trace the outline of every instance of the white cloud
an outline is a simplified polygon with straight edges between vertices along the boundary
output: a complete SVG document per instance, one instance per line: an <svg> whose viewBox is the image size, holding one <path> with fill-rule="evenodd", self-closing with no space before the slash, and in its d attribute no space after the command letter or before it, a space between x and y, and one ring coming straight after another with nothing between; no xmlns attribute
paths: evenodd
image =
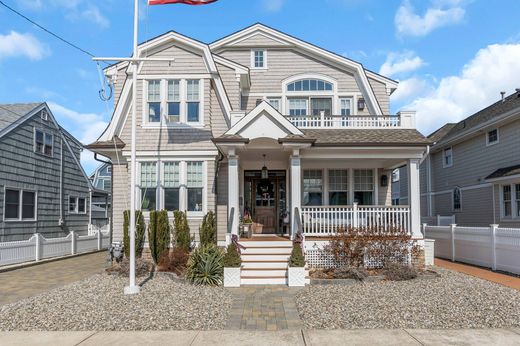
<svg viewBox="0 0 520 346"><path fill-rule="evenodd" d="M400 81L397 89L391 96L391 102L399 102L408 101L412 99L420 96L432 91L432 88L428 81L424 79L416 77L411 77L411 78Z"/></svg>
<svg viewBox="0 0 520 346"><path fill-rule="evenodd" d="M0 34L0 59L14 57L26 57L32 60L39 60L50 54L49 48L32 35L29 33L22 34L12 30L9 34L4 35Z"/></svg>
<svg viewBox="0 0 520 346"><path fill-rule="evenodd" d="M392 52L388 54L386 60L381 67L379 72L380 74L388 76L415 71L424 65L424 61L420 57L415 55L415 52L407 51L402 53L398 53Z"/></svg>
<svg viewBox="0 0 520 346"><path fill-rule="evenodd" d="M405 0L398 9L394 18L397 34L400 36L424 36L438 28L458 23L462 21L465 14L465 10L462 6L462 1L453 0L447 1L434 1L422 16L416 13L409 0Z"/></svg>
<svg viewBox="0 0 520 346"><path fill-rule="evenodd" d="M285 0L263 0L262 3L263 6L265 10L272 12L276 12L280 10L283 6L285 2Z"/></svg>
<svg viewBox="0 0 520 346"><path fill-rule="evenodd" d="M94 142L104 130L108 124L104 119L102 114L94 113L81 113L70 109L54 102L47 102L53 114L57 119L58 123L84 144L88 144ZM93 155L90 151L84 150L81 158L81 162L86 171L89 172L95 168L100 163L94 160Z"/></svg>
<svg viewBox="0 0 520 346"><path fill-rule="evenodd" d="M108 19L102 15L98 7L97 7L93 5L89 5L87 9L83 10L80 14L81 17L89 20L97 24L102 28L106 28L110 26L110 23Z"/></svg>
<svg viewBox="0 0 520 346"><path fill-rule="evenodd" d="M487 106L499 100L501 91L506 91L509 95L516 88L520 87L520 43L514 44L496 44L490 45L478 51L474 58L464 66L458 75L443 77L431 91L416 99L403 108L416 110L418 128L424 133L429 133L448 122L457 122Z"/></svg>

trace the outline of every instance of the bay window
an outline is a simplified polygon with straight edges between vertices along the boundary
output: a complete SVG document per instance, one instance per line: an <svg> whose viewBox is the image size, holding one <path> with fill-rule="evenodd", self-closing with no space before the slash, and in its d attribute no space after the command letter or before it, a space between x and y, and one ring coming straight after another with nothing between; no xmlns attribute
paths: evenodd
<svg viewBox="0 0 520 346"><path fill-rule="evenodd" d="M161 91L160 93L161 85L161 80L149 80L148 83L148 96L147 100L148 108L148 122L155 123L161 121Z"/></svg>
<svg viewBox="0 0 520 346"><path fill-rule="evenodd" d="M156 162L141 162L140 167L140 178L141 200L141 210L149 211L156 210L157 188L157 167Z"/></svg>
<svg viewBox="0 0 520 346"><path fill-rule="evenodd" d="M199 116L200 104L200 97L199 84L199 80L187 80L186 88L187 96L186 94L187 106L187 122L199 122L200 114Z"/></svg>
<svg viewBox="0 0 520 346"><path fill-rule="evenodd" d="M164 177L163 181L164 193L164 209L169 211L180 210L180 162L165 162L163 171Z"/></svg>
<svg viewBox="0 0 520 346"><path fill-rule="evenodd" d="M202 211L202 206L203 188L204 184L203 179L203 162L187 162L187 211Z"/></svg>
<svg viewBox="0 0 520 346"><path fill-rule="evenodd" d="M36 129L35 132L34 148L35 152L48 156L52 156L53 152L53 135L49 133L39 130Z"/></svg>
<svg viewBox="0 0 520 346"><path fill-rule="evenodd" d="M332 169L328 171L328 185L329 201L329 205L348 205L348 170L344 169Z"/></svg>
<svg viewBox="0 0 520 346"><path fill-rule="evenodd" d="M303 170L303 205L308 206L318 205L322 205L323 197L323 183L322 170L313 169L311 170Z"/></svg>
<svg viewBox="0 0 520 346"><path fill-rule="evenodd" d="M180 80L168 80L168 84L167 107L167 122L176 123L180 122L181 107L180 104Z"/></svg>
<svg viewBox="0 0 520 346"><path fill-rule="evenodd" d="M7 188L5 189L4 198L5 208L4 219L7 221L32 221L36 220L36 192L17 189Z"/></svg>
<svg viewBox="0 0 520 346"><path fill-rule="evenodd" d="M354 169L354 202L356 202L360 205L372 205L374 200L374 173L372 169Z"/></svg>

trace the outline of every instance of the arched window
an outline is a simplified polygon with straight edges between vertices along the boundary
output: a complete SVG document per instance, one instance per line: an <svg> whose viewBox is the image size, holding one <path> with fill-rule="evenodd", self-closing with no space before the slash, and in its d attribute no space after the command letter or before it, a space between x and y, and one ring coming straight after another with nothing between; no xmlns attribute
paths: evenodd
<svg viewBox="0 0 520 346"><path fill-rule="evenodd" d="M458 211L461 210L461 190L459 187L455 187L453 191L453 209L454 211Z"/></svg>
<svg viewBox="0 0 520 346"><path fill-rule="evenodd" d="M319 79L301 79L288 84L287 85L287 91L332 91L333 89L332 83Z"/></svg>

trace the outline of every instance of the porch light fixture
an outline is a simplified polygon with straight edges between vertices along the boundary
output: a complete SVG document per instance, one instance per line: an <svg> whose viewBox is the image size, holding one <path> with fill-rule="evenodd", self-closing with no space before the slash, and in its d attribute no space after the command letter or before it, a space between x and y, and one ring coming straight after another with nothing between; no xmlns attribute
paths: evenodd
<svg viewBox="0 0 520 346"><path fill-rule="evenodd" d="M358 110L363 111L365 107L365 102L364 98L359 98L357 104Z"/></svg>
<svg viewBox="0 0 520 346"><path fill-rule="evenodd" d="M389 186L388 185L388 177L385 173L385 175L382 175L380 179L380 186L383 187Z"/></svg>
<svg viewBox="0 0 520 346"><path fill-rule="evenodd" d="M268 168L266 166L265 161L266 155L264 154L263 153L264 165L262 168L261 173L261 178L264 179L268 179Z"/></svg>

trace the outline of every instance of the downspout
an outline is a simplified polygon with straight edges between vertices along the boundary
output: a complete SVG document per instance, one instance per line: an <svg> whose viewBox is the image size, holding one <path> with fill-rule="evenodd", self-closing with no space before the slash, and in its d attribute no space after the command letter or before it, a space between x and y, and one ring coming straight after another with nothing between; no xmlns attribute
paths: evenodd
<svg viewBox="0 0 520 346"><path fill-rule="evenodd" d="M63 138L61 138L60 141L60 174L59 187L60 211L58 223L59 227L64 225L63 212L63 198L64 200L63 191Z"/></svg>
<svg viewBox="0 0 520 346"><path fill-rule="evenodd" d="M218 152L219 154L217 160L216 158L215 177L215 185L214 183L215 189L215 219L217 226L218 224L218 218L219 218L216 206L217 206L218 194L218 176L220 165L224 158L224 157L219 148ZM217 239L218 237L218 229L217 231ZM227 228L226 230L226 235L227 233ZM226 212L226 216L227 218L227 214Z"/></svg>

